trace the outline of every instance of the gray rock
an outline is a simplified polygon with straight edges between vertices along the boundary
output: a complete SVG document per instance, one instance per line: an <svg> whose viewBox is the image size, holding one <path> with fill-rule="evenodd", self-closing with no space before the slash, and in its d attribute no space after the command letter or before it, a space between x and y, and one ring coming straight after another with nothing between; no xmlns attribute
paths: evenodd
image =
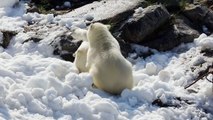
<svg viewBox="0 0 213 120"><path fill-rule="evenodd" d="M173 25L166 26L160 30L158 31L160 32L156 33L155 37L148 41L143 43L143 45L156 49L162 51L170 50L179 45L182 43L186 43L191 42L196 38L199 36L199 32L194 29L187 24L190 24L188 20L182 16L178 16L180 17L175 18L174 23Z"/></svg>
<svg viewBox="0 0 213 120"><path fill-rule="evenodd" d="M32 6L27 9L27 12L34 13L35 12L40 13L39 8L38 10L38 6L37 8L35 5Z"/></svg>
<svg viewBox="0 0 213 120"><path fill-rule="evenodd" d="M7 48L10 43L10 42L13 37L14 36L18 33L14 31L1 31L3 34L3 39L0 43L0 46L4 47L2 48Z"/></svg>
<svg viewBox="0 0 213 120"><path fill-rule="evenodd" d="M130 43L128 43L123 40L118 39L118 40L121 50L122 55L126 58L128 57L129 53L131 53L133 51L131 47Z"/></svg>
<svg viewBox="0 0 213 120"><path fill-rule="evenodd" d="M130 14L134 13L134 9L141 6L144 7L147 5L145 1L146 0L134 0L130 2L129 0L101 0L103 1L94 2L81 7L74 10L66 14L61 16L67 18L67 17L78 18L84 18L87 14L92 16L94 17L93 21L98 22L96 21L107 23L114 25L118 23L120 23L120 21L127 19Z"/></svg>
<svg viewBox="0 0 213 120"><path fill-rule="evenodd" d="M182 16L181 15L178 19L178 16L175 20L175 24L174 25L176 29L175 30L177 31L179 39L181 43L184 42L182 43L192 42L195 38L199 37L200 33L196 30L191 27L189 23L188 21L187 23L187 18L186 18Z"/></svg>
<svg viewBox="0 0 213 120"><path fill-rule="evenodd" d="M201 26L204 25L209 29L212 31L213 31L213 11L209 9L205 6L197 5L191 5L184 10L184 15L196 24Z"/></svg>
<svg viewBox="0 0 213 120"><path fill-rule="evenodd" d="M134 13L134 14L128 21L124 23L123 27L121 29L121 39L122 37L125 41L129 41L137 43L141 43L142 41L146 40L148 36L152 36L155 32L157 30L162 26L169 22L170 16L170 15L166 9L161 5L154 5L146 8L140 13Z"/></svg>
<svg viewBox="0 0 213 120"><path fill-rule="evenodd" d="M72 62L74 61L74 57L73 55L76 50L77 50L80 45L82 41L78 41L74 40L71 38L68 37L70 36L60 36L59 39L61 39L57 42L53 42L50 44L54 47L54 51L53 53L54 55L58 55L63 59L67 61L71 61Z"/></svg>

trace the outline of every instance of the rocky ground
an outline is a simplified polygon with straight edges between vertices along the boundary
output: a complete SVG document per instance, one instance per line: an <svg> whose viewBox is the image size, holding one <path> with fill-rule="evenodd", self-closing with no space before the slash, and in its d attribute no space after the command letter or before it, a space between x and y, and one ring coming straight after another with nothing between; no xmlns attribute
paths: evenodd
<svg viewBox="0 0 213 120"><path fill-rule="evenodd" d="M129 53L133 52L129 43L134 43L146 46L161 51L165 51L170 50L179 45L183 43L191 42L196 38L202 33L209 35L211 35L213 28L213 12L211 9L212 3L210 0L196 1L185 1L184 6L181 1L177 2L162 2L138 0L133 1L129 2L115 1L111 0L105 1L103 1L92 3L73 10L69 13L57 16L60 20L60 17L69 21L69 18L72 18L71 23L64 22L65 26L71 27L73 23L76 24L75 26L84 28L92 22L101 22L112 25L111 31L113 34L120 42L123 55L127 57ZM62 36L63 40L62 38L59 44L63 46L59 48L57 46L54 54L61 54L62 57L67 60L73 60L73 58L68 58L68 56L61 53L62 50L66 51L66 54L72 54L78 47L80 42L73 42L69 35L69 29L65 30L65 32ZM26 29L35 29L40 26L37 25L39 21L29 21L32 22L29 27L26 27ZM77 23L73 22L73 18L74 19L81 21L81 23ZM44 38L44 35L38 31L39 36ZM51 29L55 25L51 25L47 28ZM34 38L42 40L42 38L36 38L36 36L32 36ZM32 1L36 5L40 3ZM92 1L85 2L84 1L85 4ZM71 51L70 48L74 48ZM31 7L27 9L31 9ZM69 46L71 47L64 47Z"/></svg>

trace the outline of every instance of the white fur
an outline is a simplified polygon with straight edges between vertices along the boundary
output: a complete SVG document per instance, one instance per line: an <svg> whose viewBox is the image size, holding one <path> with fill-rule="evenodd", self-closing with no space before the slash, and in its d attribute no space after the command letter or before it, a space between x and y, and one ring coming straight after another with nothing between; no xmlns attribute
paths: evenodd
<svg viewBox="0 0 213 120"><path fill-rule="evenodd" d="M71 35L74 39L79 40L87 41L87 30L79 28L75 28L74 31L73 29Z"/></svg>
<svg viewBox="0 0 213 120"><path fill-rule="evenodd" d="M87 54L89 46L89 43L85 41L83 42L82 42L80 46L75 53L74 57L75 55L74 65L78 68L79 72L88 72L89 70L86 66L87 58Z"/></svg>
<svg viewBox="0 0 213 120"><path fill-rule="evenodd" d="M98 88L106 91L113 94L119 94L126 88L131 89L133 86L133 82L132 67L131 63L124 58L121 53L119 44L117 41L111 34L106 26L100 23L93 23L95 24L91 24L87 33L87 38L89 42L89 49L87 55L87 63L86 65L89 69L89 71L93 77L93 81L96 87Z"/></svg>

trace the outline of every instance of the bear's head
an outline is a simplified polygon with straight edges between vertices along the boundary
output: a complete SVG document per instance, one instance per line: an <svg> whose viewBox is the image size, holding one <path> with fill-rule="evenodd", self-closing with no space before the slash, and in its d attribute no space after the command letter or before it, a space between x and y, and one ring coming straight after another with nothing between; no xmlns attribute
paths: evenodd
<svg viewBox="0 0 213 120"><path fill-rule="evenodd" d="M92 41L90 40L96 40L100 38L101 37L106 36L106 34L110 34L109 29L110 29L110 25L105 25L101 23L98 22L90 24L87 34L87 36L88 40Z"/></svg>
<svg viewBox="0 0 213 120"><path fill-rule="evenodd" d="M87 38L87 30L79 28L74 28L72 29L71 30L71 35L75 40L79 40L88 41Z"/></svg>

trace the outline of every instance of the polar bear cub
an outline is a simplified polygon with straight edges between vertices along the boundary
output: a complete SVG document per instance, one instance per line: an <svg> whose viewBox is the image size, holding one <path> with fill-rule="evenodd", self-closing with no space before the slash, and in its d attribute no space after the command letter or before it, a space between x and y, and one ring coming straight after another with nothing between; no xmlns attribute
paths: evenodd
<svg viewBox="0 0 213 120"><path fill-rule="evenodd" d="M87 30L79 28L74 28L74 29L70 31L72 31L71 35L74 39L79 40L88 41L87 38Z"/></svg>
<svg viewBox="0 0 213 120"><path fill-rule="evenodd" d="M93 78L93 82L96 87L103 90L113 94L120 94L123 90L127 88L130 89L133 87L133 82L132 67L131 63L124 58L121 53L119 44L116 39L112 36L107 27L107 26L100 23L95 23L91 24L87 32L87 38L89 43L89 47L87 55L87 60L86 67L89 68L89 71Z"/></svg>
<svg viewBox="0 0 213 120"><path fill-rule="evenodd" d="M80 73L83 72L88 72L89 70L86 66L87 58L87 54L89 46L89 43L87 41L83 41L80 46L74 54L75 59L74 60L74 65L76 66Z"/></svg>
<svg viewBox="0 0 213 120"><path fill-rule="evenodd" d="M73 28L71 35L74 39L79 40L83 40L83 41L79 47L73 55L75 57L74 61L74 65L76 66L79 71L79 73L83 72L87 72L90 70L86 67L87 57L87 52L89 47L89 43L86 41L88 41L87 38L87 30L79 28L75 28L74 30Z"/></svg>

